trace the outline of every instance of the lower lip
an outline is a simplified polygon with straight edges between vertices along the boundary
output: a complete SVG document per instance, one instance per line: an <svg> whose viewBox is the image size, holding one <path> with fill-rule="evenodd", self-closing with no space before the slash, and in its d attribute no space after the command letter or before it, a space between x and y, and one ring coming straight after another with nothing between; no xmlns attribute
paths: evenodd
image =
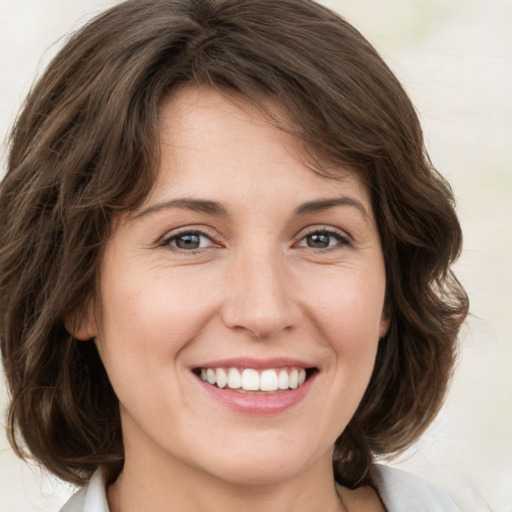
<svg viewBox="0 0 512 512"><path fill-rule="evenodd" d="M295 389L289 389L285 391L265 394L255 394L238 392L228 388L219 388L208 383L196 377L197 381L206 392L215 399L235 411L253 415L274 414L286 411L299 403L305 398L312 386L313 382L317 375L316 373L308 378L303 384Z"/></svg>

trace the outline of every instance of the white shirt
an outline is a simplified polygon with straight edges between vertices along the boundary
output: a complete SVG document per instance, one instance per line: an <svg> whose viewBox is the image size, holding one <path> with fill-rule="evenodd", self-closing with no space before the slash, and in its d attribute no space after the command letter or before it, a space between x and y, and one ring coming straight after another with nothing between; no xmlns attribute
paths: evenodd
<svg viewBox="0 0 512 512"><path fill-rule="evenodd" d="M378 493L389 512L462 512L453 501L448 494L433 484L404 471L375 464L372 468L372 478L377 488ZM109 512L106 494L106 489L103 472L99 469L93 475L90 481L66 503L60 512Z"/></svg>

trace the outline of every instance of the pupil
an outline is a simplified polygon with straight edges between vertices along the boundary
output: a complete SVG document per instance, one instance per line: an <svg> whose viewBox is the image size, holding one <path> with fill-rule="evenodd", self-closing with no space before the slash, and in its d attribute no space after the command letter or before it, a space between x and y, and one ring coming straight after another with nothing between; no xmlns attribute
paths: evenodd
<svg viewBox="0 0 512 512"><path fill-rule="evenodd" d="M197 249L200 244L200 236L193 234L182 235L176 239L176 244L178 248L183 249Z"/></svg>
<svg viewBox="0 0 512 512"><path fill-rule="evenodd" d="M316 233L314 234L308 235L308 246L314 248L324 248L329 246L330 236L331 235L320 233Z"/></svg>

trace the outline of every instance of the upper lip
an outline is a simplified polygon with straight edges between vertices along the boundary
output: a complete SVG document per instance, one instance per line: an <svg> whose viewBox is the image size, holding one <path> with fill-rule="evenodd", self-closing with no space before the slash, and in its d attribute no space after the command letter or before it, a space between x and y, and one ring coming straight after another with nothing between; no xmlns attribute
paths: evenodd
<svg viewBox="0 0 512 512"><path fill-rule="evenodd" d="M249 357L240 357L238 358L232 358L210 361L193 366L193 369L202 368L245 368L258 369L277 368L292 367L308 369L309 368L315 368L315 365L295 358L283 357L265 359L261 359Z"/></svg>

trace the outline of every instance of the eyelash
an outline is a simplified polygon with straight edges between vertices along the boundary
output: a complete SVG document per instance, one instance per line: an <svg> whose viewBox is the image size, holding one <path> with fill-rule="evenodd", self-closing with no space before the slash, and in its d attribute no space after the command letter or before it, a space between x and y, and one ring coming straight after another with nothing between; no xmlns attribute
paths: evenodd
<svg viewBox="0 0 512 512"><path fill-rule="evenodd" d="M165 247L171 247L173 251L190 254L194 254L214 246L220 247L215 242L211 236L200 230L189 229L185 229L164 238L158 246ZM327 228L318 228L308 232L303 235L295 246L324 251L332 250L337 248L351 245L351 241L348 236L337 230L325 227ZM172 244L184 236L195 236L200 238L205 237L212 243L207 247L199 247L192 249L184 249ZM335 238L338 243L331 246L330 244L326 247L317 247L317 248L301 245L301 242L314 235L326 235L329 237Z"/></svg>
<svg viewBox="0 0 512 512"><path fill-rule="evenodd" d="M320 251L325 251L334 249L345 246L350 246L351 244L350 238L346 235L339 231L334 229L325 227L325 228L314 229L313 231L308 232L302 236L299 242L301 242L309 237L316 235L328 235L328 236L336 239L338 243L332 246L330 245L324 248L315 248ZM313 249L315 249L311 247L307 247Z"/></svg>
<svg viewBox="0 0 512 512"><path fill-rule="evenodd" d="M185 229L167 237L163 239L159 245L162 247L170 247L174 250L182 253L193 254L201 251L202 250L210 248L210 247L201 247L193 249L185 249L171 245L179 239L186 236L196 236L202 238L207 238L211 242L211 246L217 245L212 238L212 237L200 230L189 229Z"/></svg>

